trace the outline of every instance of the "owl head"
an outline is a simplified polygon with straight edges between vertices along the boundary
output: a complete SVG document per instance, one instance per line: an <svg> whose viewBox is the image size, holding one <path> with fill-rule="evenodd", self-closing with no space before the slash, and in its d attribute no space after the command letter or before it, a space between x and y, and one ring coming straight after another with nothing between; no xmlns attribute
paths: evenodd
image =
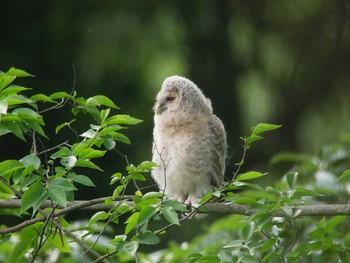
<svg viewBox="0 0 350 263"><path fill-rule="evenodd" d="M156 101L154 108L156 115L161 115L164 113L174 113L178 112L187 113L211 113L212 111L210 100L205 97L200 89L191 81L183 77L177 76L172 76L165 79L163 83L160 91L157 96Z"/></svg>

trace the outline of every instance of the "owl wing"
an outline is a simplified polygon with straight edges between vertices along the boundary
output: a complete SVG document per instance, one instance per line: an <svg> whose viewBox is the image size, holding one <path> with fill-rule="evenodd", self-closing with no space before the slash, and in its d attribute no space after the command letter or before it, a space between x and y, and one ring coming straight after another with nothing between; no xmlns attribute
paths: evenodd
<svg viewBox="0 0 350 263"><path fill-rule="evenodd" d="M213 165L213 172L211 175L211 182L213 186L218 187L222 185L224 178L225 168L226 150L227 146L226 137L226 133L223 125L221 121L217 116L213 115L209 122L209 126L211 139L211 152L210 152Z"/></svg>

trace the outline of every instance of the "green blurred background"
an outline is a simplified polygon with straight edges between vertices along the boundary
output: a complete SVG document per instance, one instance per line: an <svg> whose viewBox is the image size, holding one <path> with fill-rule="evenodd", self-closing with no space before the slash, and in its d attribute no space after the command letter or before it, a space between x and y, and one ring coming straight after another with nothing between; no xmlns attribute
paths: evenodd
<svg viewBox="0 0 350 263"><path fill-rule="evenodd" d="M143 123L125 132L132 141L132 146L119 145L119 150L128 156L129 161L136 164L142 161L151 159L153 116L152 108L156 94L165 78L171 75L182 75L194 81L212 101L215 114L222 119L228 134L229 154L227 171L231 174L240 158L242 150L240 136L249 135L250 127L260 122L283 124L282 128L268 135L266 139L254 145L247 158L246 170L260 169L265 172L268 168L268 162L273 155L282 151L317 152L322 144L335 141L340 135L350 133L350 0L333 0L209 1L198 0L190 1L143 1L139 0L101 1L82 0L70 1L25 1L15 0L1 2L0 31L0 70L6 71L13 66L34 74L36 78L18 80L22 85L34 88L33 93L51 94L56 91L70 92L74 84L79 96L88 97L99 94L108 96L121 108L120 112L142 119ZM0 160L23 157L30 147L15 146L22 142L10 136L6 139L0 139ZM107 187L110 176L92 178L99 186L95 191L82 193L83 198L105 195L112 192ZM74 116L52 113L46 120L48 136L54 136L54 127L63 122L68 121ZM117 154L109 154L107 163L99 164L109 173L125 167L125 161ZM45 141L47 147L60 143L58 136L57 141Z"/></svg>

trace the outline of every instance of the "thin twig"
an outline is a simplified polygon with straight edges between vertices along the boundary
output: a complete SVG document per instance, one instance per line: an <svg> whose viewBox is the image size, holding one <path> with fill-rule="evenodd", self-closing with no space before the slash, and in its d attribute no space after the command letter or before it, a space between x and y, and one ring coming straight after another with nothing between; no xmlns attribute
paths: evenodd
<svg viewBox="0 0 350 263"><path fill-rule="evenodd" d="M113 149L114 151L122 157L123 157L123 158L125 161L127 166L130 166L127 155L120 152L118 149L114 148Z"/></svg>
<svg viewBox="0 0 350 263"><path fill-rule="evenodd" d="M162 200L164 199L165 195L165 193L167 185L167 175L166 177L167 168L172 158L169 159L167 163L165 163L164 158L163 160L162 154L165 148L163 148L160 152L157 145L153 140L154 148L160 159L163 167L164 184L164 188L162 190Z"/></svg>
<svg viewBox="0 0 350 263"><path fill-rule="evenodd" d="M117 249L116 251L110 252L107 253L99 258L98 258L91 263L96 263L100 262L109 257L113 255L118 253L119 252Z"/></svg>
<svg viewBox="0 0 350 263"><path fill-rule="evenodd" d="M235 180L238 175L239 172L241 168L244 163L245 157L246 157L246 153L249 148L249 144L248 146L246 139L243 138L244 142L243 149L242 158L241 156L241 161L238 163L236 171L233 174L233 176L231 180L230 179L230 183L231 183Z"/></svg>
<svg viewBox="0 0 350 263"><path fill-rule="evenodd" d="M114 211L113 211L111 216L109 216L109 217L103 228L101 230L95 240L89 248L89 249L84 252L83 255L84 255L95 246L98 241L109 224L124 213L120 214L119 213L116 217L115 215L117 211L116 207L117 208L118 208L122 202L119 202L115 207ZM119 155L123 157L125 161L127 166L129 166L129 162L126 154L121 153L120 151L114 148L114 152L115 150ZM126 184L120 196L121 199L124 199L125 195L126 187L127 189L127 184ZM140 190L137 185L135 181L136 180L133 180L135 185L138 190ZM110 210L109 208L108 210Z"/></svg>
<svg viewBox="0 0 350 263"><path fill-rule="evenodd" d="M115 207L114 211L113 211L111 216L110 216L105 224L99 233L95 240L89 248L89 249L84 252L83 255L84 255L90 251L88 250L92 250L94 246L95 246L98 241L109 224L117 218L123 214L119 214L116 218L114 215L116 214L117 209L120 205L121 203L125 203L123 202L118 202L116 206ZM127 184L124 188L122 193L121 196L122 198L125 194Z"/></svg>
<svg viewBox="0 0 350 263"><path fill-rule="evenodd" d="M61 108L65 106L69 100L70 99L62 99L59 103L49 108L39 111L39 114L45 113L45 112ZM72 63L73 75L73 83L72 88L70 94L72 97L73 95L75 90L76 80L76 73L74 63Z"/></svg>
<svg viewBox="0 0 350 263"><path fill-rule="evenodd" d="M40 250L47 240L50 234L49 232L48 236L47 234L45 239L44 240L45 231L46 227L47 227L50 220L53 221L54 219L53 215L56 207L58 207L57 206L54 208L51 210L48 216L45 221L44 225L43 225L40 233L38 233L39 237L39 239L38 244L36 249L34 250L33 255L30 262L32 263L35 262L36 257L37 257Z"/></svg>
<svg viewBox="0 0 350 263"><path fill-rule="evenodd" d="M69 142L68 140L64 142L57 145L53 147L42 151L36 154L38 155L38 156L45 153L52 151L59 148L63 146L71 146L67 143Z"/></svg>

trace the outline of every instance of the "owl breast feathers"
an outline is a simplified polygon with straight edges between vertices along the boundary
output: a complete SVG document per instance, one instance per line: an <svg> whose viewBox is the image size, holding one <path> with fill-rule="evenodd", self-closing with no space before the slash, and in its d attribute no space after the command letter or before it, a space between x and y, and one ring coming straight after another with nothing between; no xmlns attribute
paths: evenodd
<svg viewBox="0 0 350 263"><path fill-rule="evenodd" d="M226 135L224 127L219 118L214 115L210 100L205 97L200 89L192 82L185 78L177 76L173 76L168 78L164 81L161 89L156 98L156 102L154 108L155 113L154 117L153 146L153 161L159 165L152 172L152 176L158 184L160 190L172 198L187 204L196 205L198 200L215 187L220 186L223 182L225 169L226 149Z"/></svg>

